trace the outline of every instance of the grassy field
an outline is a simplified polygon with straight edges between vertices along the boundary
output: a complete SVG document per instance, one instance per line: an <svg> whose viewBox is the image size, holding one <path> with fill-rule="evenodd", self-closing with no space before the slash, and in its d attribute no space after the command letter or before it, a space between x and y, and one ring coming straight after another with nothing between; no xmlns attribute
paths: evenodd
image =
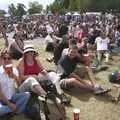
<svg viewBox="0 0 120 120"><path fill-rule="evenodd" d="M66 92L67 95L71 97L71 105L66 107L67 119L68 120L73 120L73 116L72 112L74 108L79 108L80 110L80 120L120 120L119 115L120 117L120 103L114 103L110 101L108 95L104 95L98 96L93 95L93 93L89 93L81 91L79 88L75 88L77 89L71 89L71 90ZM106 87L112 87L113 85L108 81L108 77L109 73L110 73L115 70L120 70L120 56L116 55L114 55L113 57L112 55L111 65L108 65L109 67L107 71L103 71L96 74L95 75L96 79L97 77L97 82L102 85ZM44 51L45 47L44 45L37 44L35 48L39 52L39 56L41 60L41 61L46 69L51 69L55 70L55 66L54 63L50 63L46 62L45 58L51 56L51 54ZM28 120L23 116L18 116L13 119L15 120ZM0 45L1 47L3 43L3 42L1 40Z"/></svg>
<svg viewBox="0 0 120 120"><path fill-rule="evenodd" d="M66 107L66 109L68 120L73 120L73 116L72 112L74 108L79 108L80 110L80 120L119 120L120 110L120 103L113 103L109 100L108 95L106 95L96 96L91 93L84 92L77 88L78 89L73 89L68 92L67 90L66 94L71 97L72 101L70 106ZM111 61L111 65L109 65L109 69L107 71L103 71L96 74L95 75L97 79L97 82L103 86L107 87L109 88L113 86L108 80L108 74L115 70L120 70L120 56L117 55L113 56ZM45 58L52 55L49 53L44 52L45 46L36 46L37 51L39 51L39 56L41 57L42 63L43 63L45 68L50 69L55 69L55 67L53 63L52 64L47 62L46 62L44 58Z"/></svg>

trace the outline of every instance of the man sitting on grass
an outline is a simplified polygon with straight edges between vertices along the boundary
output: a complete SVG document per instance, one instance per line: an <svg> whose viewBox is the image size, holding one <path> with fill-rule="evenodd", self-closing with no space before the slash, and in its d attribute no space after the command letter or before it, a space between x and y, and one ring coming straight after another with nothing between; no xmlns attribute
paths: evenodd
<svg viewBox="0 0 120 120"><path fill-rule="evenodd" d="M97 85L93 79L87 80L82 80L79 76L74 73L73 73L76 67L77 63L79 63L81 61L81 57L79 53L78 52L78 47L75 45L71 45L68 50L68 53L67 54L62 56L60 59L58 63L58 69L57 71L59 75L60 73L61 77L61 82L60 80L62 87L67 87L65 86L69 85L67 86L72 85L78 86L89 90L92 90L95 94L99 94L104 93L110 91L107 89L105 89L98 85ZM88 65L88 70L90 70L89 67Z"/></svg>

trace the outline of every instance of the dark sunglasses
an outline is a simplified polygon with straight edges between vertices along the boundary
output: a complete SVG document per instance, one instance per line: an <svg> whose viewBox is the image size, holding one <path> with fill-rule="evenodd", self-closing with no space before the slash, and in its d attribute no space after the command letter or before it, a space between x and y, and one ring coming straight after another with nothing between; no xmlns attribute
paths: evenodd
<svg viewBox="0 0 120 120"><path fill-rule="evenodd" d="M2 59L7 60L11 60L11 57L5 57Z"/></svg>

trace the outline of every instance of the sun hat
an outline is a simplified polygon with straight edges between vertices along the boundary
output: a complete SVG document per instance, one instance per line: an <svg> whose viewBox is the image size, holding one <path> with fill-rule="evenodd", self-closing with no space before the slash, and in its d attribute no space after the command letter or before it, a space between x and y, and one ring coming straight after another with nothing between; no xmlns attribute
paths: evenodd
<svg viewBox="0 0 120 120"><path fill-rule="evenodd" d="M24 50L23 53L26 54L28 52L33 52L37 55L38 54L35 49L33 45L31 44L27 44L24 46Z"/></svg>

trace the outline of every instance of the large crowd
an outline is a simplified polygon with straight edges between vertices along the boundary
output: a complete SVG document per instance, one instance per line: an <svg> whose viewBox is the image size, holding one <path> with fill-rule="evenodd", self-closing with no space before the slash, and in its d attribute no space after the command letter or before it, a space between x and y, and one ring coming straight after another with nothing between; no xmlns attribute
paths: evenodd
<svg viewBox="0 0 120 120"><path fill-rule="evenodd" d="M28 100L29 102L31 92L35 93L38 96L46 97L46 90L41 86L49 81L55 86L56 90L56 95L61 101L61 103L68 104L70 103L70 98L66 96L65 91L63 90L70 89L73 87L79 87L85 90L91 91L95 94L102 94L110 91L110 89L103 87L97 83L94 75L93 70L100 69L105 59L104 64L108 65L110 62L110 58L111 54L115 48L120 48L120 27L119 20L116 16L109 19L102 15L98 16L97 15L86 17L73 18L69 15L64 17L57 16L41 17L37 17L27 18L17 24L11 23L6 27L14 33L12 40L9 45L8 39L6 35L6 30L4 26L4 19L0 18L0 30L3 37L5 41L4 48L1 52L0 61L0 116L10 113L20 113L25 111ZM54 53L50 58L46 58L46 61L50 62L54 62L56 66L56 71L48 71L45 69L40 61L38 52L35 49L33 45L29 44L25 44L24 41L29 39L33 40L36 38L40 39L44 38L45 43L46 47L45 51ZM84 73L88 78L86 81L73 71L77 68L77 64L81 64L83 67L85 72ZM12 61L14 59L19 61L16 67ZM96 57L97 62L93 59Z"/></svg>

